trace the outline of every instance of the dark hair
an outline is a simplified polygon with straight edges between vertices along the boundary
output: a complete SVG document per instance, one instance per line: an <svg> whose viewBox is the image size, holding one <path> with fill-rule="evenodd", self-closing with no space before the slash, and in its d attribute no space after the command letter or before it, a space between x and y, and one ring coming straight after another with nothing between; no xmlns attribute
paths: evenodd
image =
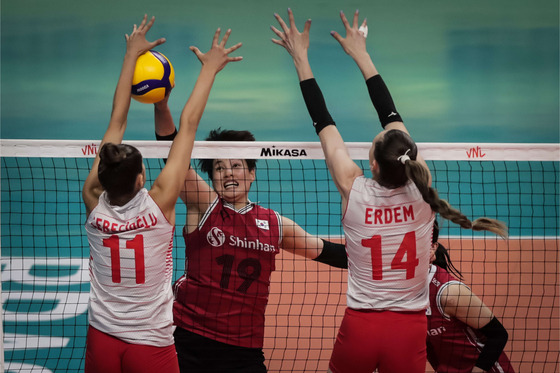
<svg viewBox="0 0 560 373"><path fill-rule="evenodd" d="M438 243L438 246L435 252L435 260L431 263L444 269L459 279L463 279L461 272L454 266L450 258L450 256L446 248L442 244L438 242L439 234L439 226L437 220L434 221L433 232L432 243Z"/></svg>
<svg viewBox="0 0 560 373"><path fill-rule="evenodd" d="M391 130L386 132L384 136L375 143L374 157L379 166L379 182L381 185L392 189L400 187L406 184L409 178L407 175L405 165L399 159L399 157L406 154L410 159L415 161L417 156L417 148L415 143L409 135L402 131L398 130Z"/></svg>
<svg viewBox="0 0 560 373"><path fill-rule="evenodd" d="M417 149L416 145L410 136L402 131L394 129L386 132L383 137L375 142L374 157L379 166L379 183L388 188L396 188L405 185L408 179L412 180L420 191L425 202L429 204L434 212L439 213L441 217L449 220L465 229L471 229L475 231L490 231L504 238L507 238L507 227L504 223L497 220L484 217L471 221L458 210L454 208L445 200L439 198L437 190L429 186L429 173L421 163L417 161ZM399 158L406 154L410 159L401 162Z"/></svg>
<svg viewBox="0 0 560 373"><path fill-rule="evenodd" d="M223 130L220 128L214 129L216 130L211 130L205 141L255 141L254 135L249 131L244 130L240 131L234 130ZM200 159L199 162L199 166L203 172L207 173L211 181L212 180L213 164L214 159ZM256 159L246 159L247 166L250 172L256 168Z"/></svg>
<svg viewBox="0 0 560 373"><path fill-rule="evenodd" d="M102 186L107 192L110 197L115 198L129 194L134 191L137 175L142 172L142 155L135 147L124 144L105 143L99 151L99 156L100 160L98 168L98 178Z"/></svg>

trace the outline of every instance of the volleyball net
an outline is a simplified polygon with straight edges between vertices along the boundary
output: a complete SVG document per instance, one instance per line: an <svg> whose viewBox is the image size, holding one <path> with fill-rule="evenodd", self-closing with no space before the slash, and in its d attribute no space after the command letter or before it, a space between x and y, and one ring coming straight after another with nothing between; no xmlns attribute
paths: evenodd
<svg viewBox="0 0 560 373"><path fill-rule="evenodd" d="M556 144L506 144L418 143L419 150L427 161L440 196L471 218L485 216L500 219L508 224L510 239L503 240L491 234L462 230L440 218L440 242L448 248L453 262L464 276L464 281L493 311L508 331L510 337L505 350L517 372L557 372L559 360L559 296L558 286L560 146ZM3 333L5 366L6 372L83 372L87 326L87 304L89 292L88 244L84 229L85 213L80 192L97 150L98 141L1 140L1 254ZM277 257L276 271L272 275L265 333L265 358L270 372L325 372L346 304L346 271L282 252ZM253 142L196 142L192 159L209 158L257 159L256 179L249 195L250 199L295 221L307 231L329 240L343 242L340 197L329 175L319 143ZM127 141L140 149L145 159L148 189L160 171L169 148L169 142ZM181 234L186 212L182 203L178 203L174 244L174 280L183 274L185 263L184 241ZM370 175L367 157L370 143L349 143L350 156Z"/></svg>

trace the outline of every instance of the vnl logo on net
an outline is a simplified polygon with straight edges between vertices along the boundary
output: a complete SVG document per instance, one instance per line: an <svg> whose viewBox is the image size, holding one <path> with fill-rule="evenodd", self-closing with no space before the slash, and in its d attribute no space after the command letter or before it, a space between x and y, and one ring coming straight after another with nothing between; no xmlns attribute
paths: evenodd
<svg viewBox="0 0 560 373"><path fill-rule="evenodd" d="M32 288L32 290L2 290L4 324L15 323L15 333L4 333L4 351L33 350L49 348L66 348L70 342L70 338L56 336L23 334L16 332L19 326L24 327L31 323L41 323L58 322L62 320L74 318L86 313L89 295L89 291L68 291L69 286L79 286L89 284L88 258L32 258L26 257L16 258L2 258L1 265L1 272L2 284L12 283L20 285L13 288L25 289ZM6 361L6 371L49 372L48 368L26 363ZM64 290L56 289L64 286Z"/></svg>
<svg viewBox="0 0 560 373"><path fill-rule="evenodd" d="M98 151L98 145L94 143L83 146L80 150L84 156L88 155L93 156L97 155Z"/></svg>
<svg viewBox="0 0 560 373"><path fill-rule="evenodd" d="M471 159L472 158L482 158L486 157L486 153L484 152L480 146L475 146L477 147L473 147L466 151L467 157L467 158Z"/></svg>

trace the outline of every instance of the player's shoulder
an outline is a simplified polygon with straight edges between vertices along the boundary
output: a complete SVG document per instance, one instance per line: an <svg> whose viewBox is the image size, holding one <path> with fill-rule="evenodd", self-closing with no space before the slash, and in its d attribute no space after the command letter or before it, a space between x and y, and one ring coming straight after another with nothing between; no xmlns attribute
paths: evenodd
<svg viewBox="0 0 560 373"><path fill-rule="evenodd" d="M433 271L432 279L436 280L432 282L439 287L445 285L449 286L454 283L461 284L463 283L458 280L451 274L445 269L437 265L431 265L431 271Z"/></svg>
<svg viewBox="0 0 560 373"><path fill-rule="evenodd" d="M275 210L258 204L253 205L252 213L254 213L258 226L260 220L265 219L277 225L281 224L285 224L292 221L288 218L283 216Z"/></svg>
<svg viewBox="0 0 560 373"><path fill-rule="evenodd" d="M270 208L254 202L250 202L246 207L246 212L251 214L260 215L271 215L269 216L277 215L281 215L275 210Z"/></svg>

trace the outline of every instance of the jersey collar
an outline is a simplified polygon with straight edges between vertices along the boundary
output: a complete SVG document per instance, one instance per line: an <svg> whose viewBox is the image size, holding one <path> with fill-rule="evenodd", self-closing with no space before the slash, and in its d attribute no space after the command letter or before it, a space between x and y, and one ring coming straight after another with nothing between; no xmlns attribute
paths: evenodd
<svg viewBox="0 0 560 373"><path fill-rule="evenodd" d="M222 199L224 207L226 207L236 212L237 213L244 214L251 210L256 204L256 203L249 201L248 202L246 205L239 209L236 209L234 205Z"/></svg>

